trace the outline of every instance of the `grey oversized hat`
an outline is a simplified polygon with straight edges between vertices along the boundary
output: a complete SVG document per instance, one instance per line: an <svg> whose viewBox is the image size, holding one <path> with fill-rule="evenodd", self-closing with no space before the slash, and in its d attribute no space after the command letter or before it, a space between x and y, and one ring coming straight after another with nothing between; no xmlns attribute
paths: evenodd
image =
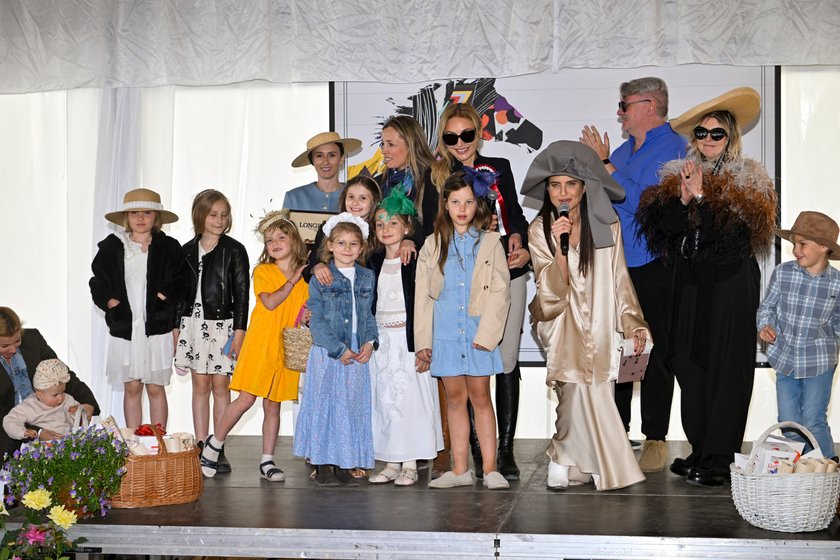
<svg viewBox="0 0 840 560"><path fill-rule="evenodd" d="M543 201L547 182L550 177L563 175L576 178L584 182L587 198L588 214L595 248L609 247L615 243L609 226L617 221L617 216L612 206L612 201L624 200L626 193L622 186L611 177L595 151L578 141L561 140L554 142L541 151L532 162L520 191L523 195Z"/></svg>

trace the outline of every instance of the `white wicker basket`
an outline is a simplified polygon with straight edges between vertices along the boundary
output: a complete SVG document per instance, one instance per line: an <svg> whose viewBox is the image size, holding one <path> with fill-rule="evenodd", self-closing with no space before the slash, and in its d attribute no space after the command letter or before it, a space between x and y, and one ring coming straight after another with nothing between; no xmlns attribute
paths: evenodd
<svg viewBox="0 0 840 560"><path fill-rule="evenodd" d="M838 498L840 494L840 471L829 473L769 474L746 473L736 468L734 463L730 466L731 474L731 492L736 508L744 520L757 527L773 531L790 532L805 532L826 529L837 512ZM773 431L782 428L794 428L800 430L816 448L817 443L812 433L803 426L793 422L780 422L767 429L753 445L751 460L758 452L758 448Z"/></svg>

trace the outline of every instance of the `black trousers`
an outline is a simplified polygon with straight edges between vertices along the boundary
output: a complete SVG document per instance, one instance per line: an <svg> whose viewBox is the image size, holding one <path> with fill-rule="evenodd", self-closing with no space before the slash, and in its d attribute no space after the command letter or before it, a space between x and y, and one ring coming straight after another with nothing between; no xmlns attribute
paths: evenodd
<svg viewBox="0 0 840 560"><path fill-rule="evenodd" d="M642 431L648 440L664 440L668 432L674 388L674 373L668 363L667 356L670 345L669 335L673 298L673 272L665 268L659 258L643 266L627 268L635 288L644 316L650 327L654 345L644 379L641 383L641 403ZM626 431L630 428L633 383L625 383L615 385L615 401Z"/></svg>

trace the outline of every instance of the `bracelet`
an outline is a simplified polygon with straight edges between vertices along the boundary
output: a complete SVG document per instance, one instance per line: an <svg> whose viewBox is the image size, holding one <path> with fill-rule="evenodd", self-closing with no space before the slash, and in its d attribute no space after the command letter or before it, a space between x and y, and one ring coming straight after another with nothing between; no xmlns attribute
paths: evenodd
<svg viewBox="0 0 840 560"><path fill-rule="evenodd" d="M611 163L610 159L608 158L604 159L602 159L602 163L605 165L607 165Z"/></svg>

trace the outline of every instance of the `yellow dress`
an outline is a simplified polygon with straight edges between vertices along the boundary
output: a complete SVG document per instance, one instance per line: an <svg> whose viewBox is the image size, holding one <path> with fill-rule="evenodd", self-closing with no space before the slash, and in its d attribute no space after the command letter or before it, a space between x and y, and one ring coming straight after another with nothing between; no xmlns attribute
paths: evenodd
<svg viewBox="0 0 840 560"><path fill-rule="evenodd" d="M230 385L231 390L242 391L277 402L297 399L298 393L299 372L285 368L283 359L282 328L293 326L301 308L308 299L308 284L304 281L298 281L287 298L274 311L269 311L261 302L258 294L274 292L286 283L287 279L276 264L260 264L254 269L253 284L256 302Z"/></svg>

